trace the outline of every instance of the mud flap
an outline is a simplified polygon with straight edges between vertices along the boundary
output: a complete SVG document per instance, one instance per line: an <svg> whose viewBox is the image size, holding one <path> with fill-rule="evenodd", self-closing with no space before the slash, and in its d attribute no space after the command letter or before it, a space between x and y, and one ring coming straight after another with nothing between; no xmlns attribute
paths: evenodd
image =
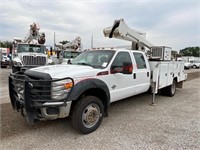
<svg viewBox="0 0 200 150"><path fill-rule="evenodd" d="M177 89L178 88L183 88L183 81L179 82L176 84Z"/></svg>

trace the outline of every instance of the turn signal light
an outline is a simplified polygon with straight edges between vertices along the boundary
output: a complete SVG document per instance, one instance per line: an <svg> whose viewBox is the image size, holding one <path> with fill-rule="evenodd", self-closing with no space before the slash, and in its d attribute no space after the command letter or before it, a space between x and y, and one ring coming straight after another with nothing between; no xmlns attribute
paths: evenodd
<svg viewBox="0 0 200 150"><path fill-rule="evenodd" d="M73 83L71 82L67 83L64 84L66 85L64 85L66 89L69 89L73 87Z"/></svg>

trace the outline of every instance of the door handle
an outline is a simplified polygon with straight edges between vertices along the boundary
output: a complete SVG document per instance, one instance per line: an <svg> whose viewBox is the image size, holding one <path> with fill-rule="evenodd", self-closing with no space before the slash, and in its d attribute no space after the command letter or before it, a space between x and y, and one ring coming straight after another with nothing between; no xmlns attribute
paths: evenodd
<svg viewBox="0 0 200 150"><path fill-rule="evenodd" d="M147 72L147 77L149 77L149 72Z"/></svg>
<svg viewBox="0 0 200 150"><path fill-rule="evenodd" d="M136 73L133 73L133 79L136 79Z"/></svg>

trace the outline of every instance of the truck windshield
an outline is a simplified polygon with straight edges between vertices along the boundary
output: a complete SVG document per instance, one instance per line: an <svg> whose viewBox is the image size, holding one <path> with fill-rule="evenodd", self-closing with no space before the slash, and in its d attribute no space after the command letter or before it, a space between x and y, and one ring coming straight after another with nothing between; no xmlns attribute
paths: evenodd
<svg viewBox="0 0 200 150"><path fill-rule="evenodd" d="M18 44L17 51L17 53L29 52L40 53L45 53L46 51L46 50L45 46L41 45L27 44Z"/></svg>
<svg viewBox="0 0 200 150"><path fill-rule="evenodd" d="M77 57L80 53L81 52L71 51L63 51L63 58L69 59Z"/></svg>
<svg viewBox="0 0 200 150"><path fill-rule="evenodd" d="M86 65L90 66L94 68L106 68L115 52L114 50L95 50L93 51L87 51L82 53L74 59L72 60L71 64L80 65Z"/></svg>

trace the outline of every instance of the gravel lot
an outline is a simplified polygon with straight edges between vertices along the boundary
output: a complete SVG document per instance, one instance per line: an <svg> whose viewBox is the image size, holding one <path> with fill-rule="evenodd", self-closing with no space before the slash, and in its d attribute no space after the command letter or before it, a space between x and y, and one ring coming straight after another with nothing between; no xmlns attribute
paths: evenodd
<svg viewBox="0 0 200 150"><path fill-rule="evenodd" d="M156 106L150 106L151 96L150 94L144 94L133 97L111 104L108 113L109 113L109 117L104 118L100 127L93 133L86 135L82 135L75 131L72 127L69 119L60 119L52 121L39 122L34 125L29 125L26 120L21 117L20 113L16 113L10 106L7 87L7 77L11 69L0 69L0 86L1 122L0 131L1 137L0 150L27 150L31 149L38 150L46 150L44 149L52 150L75 149L79 150L90 149L129 150L159 150L163 149L166 150L179 149L200 150L200 73L200 69L196 70L192 69L185 71L189 73L183 89L178 89L176 95L172 98L159 95L156 95Z"/></svg>

